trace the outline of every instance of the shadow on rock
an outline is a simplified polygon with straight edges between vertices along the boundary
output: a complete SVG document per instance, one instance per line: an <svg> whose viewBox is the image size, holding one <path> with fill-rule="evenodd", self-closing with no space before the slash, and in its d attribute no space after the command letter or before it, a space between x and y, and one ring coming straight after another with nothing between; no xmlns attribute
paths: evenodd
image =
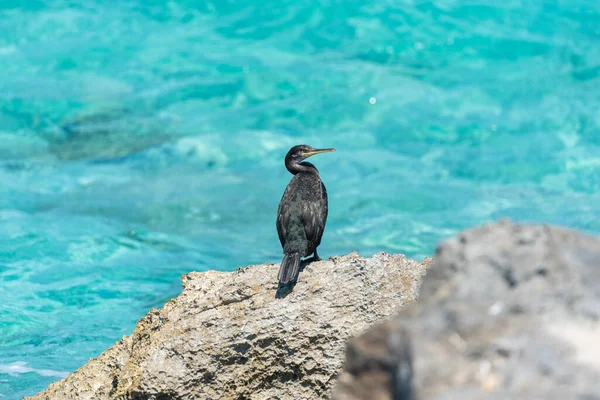
<svg viewBox="0 0 600 400"><path fill-rule="evenodd" d="M306 267L313 262L318 261L312 258L305 260L301 261L300 266L296 275L290 283L286 285L279 285L275 294L275 298L282 299L284 298L292 292L297 283L298 278L300 273L302 273Z"/></svg>

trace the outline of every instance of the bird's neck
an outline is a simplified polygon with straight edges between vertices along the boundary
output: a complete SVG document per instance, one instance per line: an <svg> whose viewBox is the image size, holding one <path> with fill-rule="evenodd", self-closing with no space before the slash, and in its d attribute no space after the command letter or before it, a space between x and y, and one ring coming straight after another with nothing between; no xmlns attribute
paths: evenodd
<svg viewBox="0 0 600 400"><path fill-rule="evenodd" d="M308 173L312 174L319 175L319 173L316 167L312 164L308 162L303 162L295 164L294 164L287 166L288 171L293 174L295 175L299 173Z"/></svg>

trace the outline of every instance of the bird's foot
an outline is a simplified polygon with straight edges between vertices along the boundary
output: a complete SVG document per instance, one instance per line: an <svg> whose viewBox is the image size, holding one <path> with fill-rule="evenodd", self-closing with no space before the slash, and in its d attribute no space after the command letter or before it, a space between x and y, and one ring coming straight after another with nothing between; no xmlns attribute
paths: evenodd
<svg viewBox="0 0 600 400"><path fill-rule="evenodd" d="M320 261L322 260L319 256L317 252L315 251L312 257L306 260L307 262L311 262Z"/></svg>

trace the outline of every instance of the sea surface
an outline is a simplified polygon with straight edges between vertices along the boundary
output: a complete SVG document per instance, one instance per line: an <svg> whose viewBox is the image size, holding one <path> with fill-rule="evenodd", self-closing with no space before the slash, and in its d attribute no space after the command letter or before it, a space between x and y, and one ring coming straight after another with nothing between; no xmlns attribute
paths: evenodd
<svg viewBox="0 0 600 400"><path fill-rule="evenodd" d="M275 229L276 208L290 176L282 162L289 147L304 143L317 147L335 147L337 152L312 157L330 194L330 215L319 254L324 257L356 251L365 256L382 251L404 254L419 259L433 254L437 242L465 228L501 218L535 222L550 222L600 235L600 6L596 0L278 1L106 0L1 0L0 5L0 400L10 400L33 394L77 368L132 331L138 318L181 292L180 276L190 271L232 270L241 265L280 261L282 253Z"/></svg>

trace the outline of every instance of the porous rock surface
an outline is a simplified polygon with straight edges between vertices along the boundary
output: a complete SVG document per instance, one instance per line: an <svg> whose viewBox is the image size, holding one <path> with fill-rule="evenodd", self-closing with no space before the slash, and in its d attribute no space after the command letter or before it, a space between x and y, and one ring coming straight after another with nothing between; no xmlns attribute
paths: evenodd
<svg viewBox="0 0 600 400"><path fill-rule="evenodd" d="M241 268L234 272L194 272L183 276L183 292L160 309L151 311L139 321L132 335L124 337L111 348L62 380L52 384L43 392L29 399L157 399L308 399L329 398L333 384L342 366L346 340L379 320L393 315L417 297L419 285L430 260L417 262L400 255L377 254L367 259L354 254L309 264L300 275L294 290L283 299L275 299L276 281L279 265L267 264Z"/></svg>
<svg viewBox="0 0 600 400"><path fill-rule="evenodd" d="M502 222L468 230L440 245L434 262L423 282L418 302L404 309L397 317L373 327L349 342L344 370L334 391L333 400L396 400L421 399L442 400L475 399L551 399L600 400L600 239L562 228L545 225L521 225L502 220Z"/></svg>

